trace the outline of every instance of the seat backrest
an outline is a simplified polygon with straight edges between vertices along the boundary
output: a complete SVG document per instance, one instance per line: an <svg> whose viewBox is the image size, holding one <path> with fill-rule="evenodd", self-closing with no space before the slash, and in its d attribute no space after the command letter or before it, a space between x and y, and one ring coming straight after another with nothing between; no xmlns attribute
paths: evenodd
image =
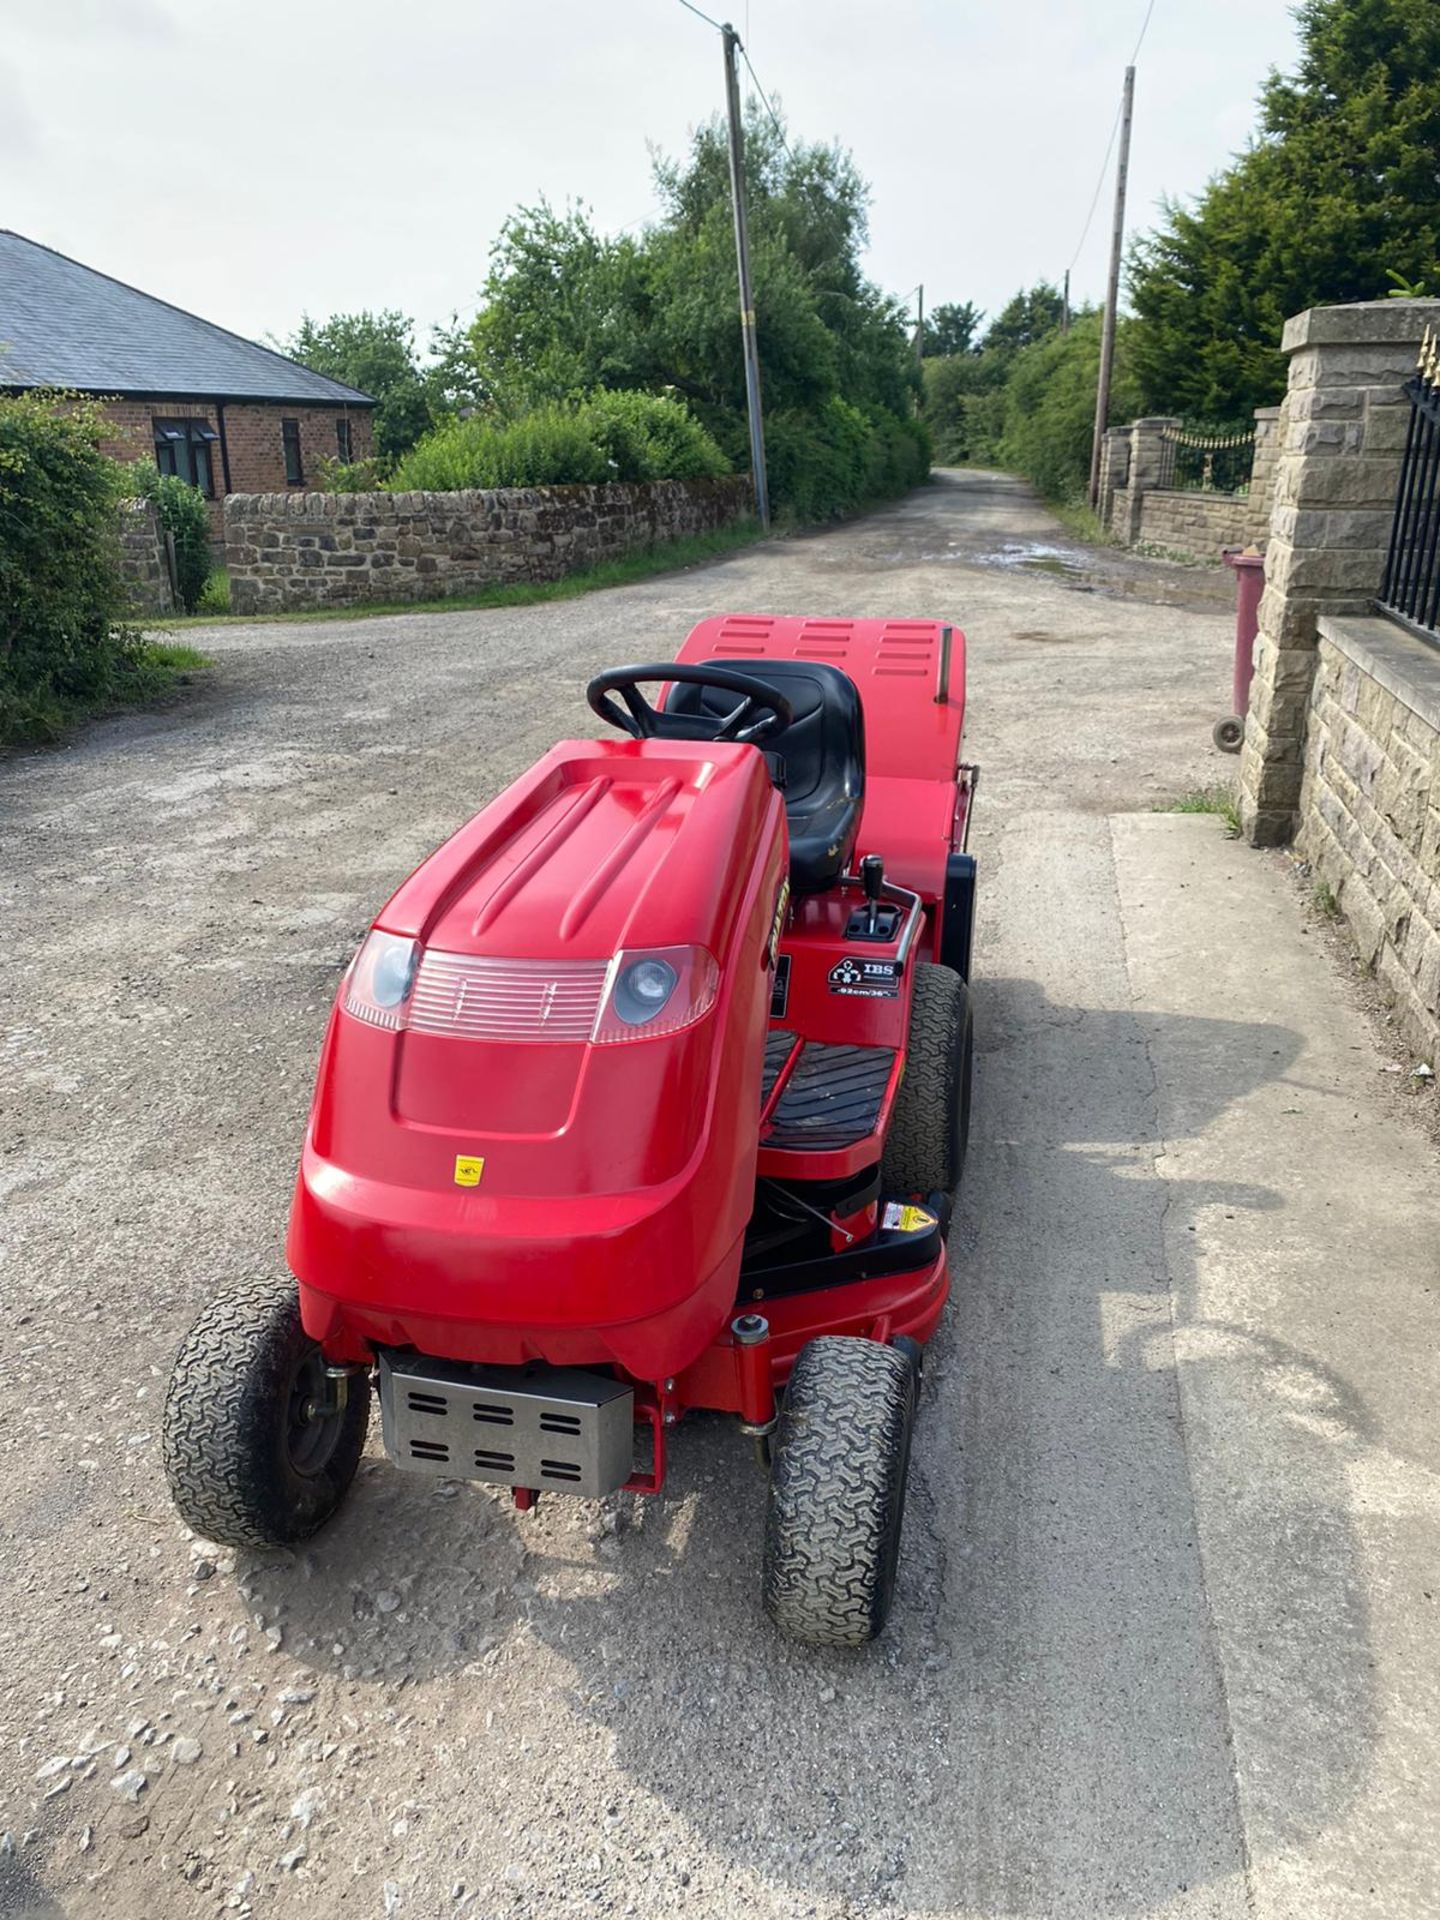
<svg viewBox="0 0 1440 1920"><path fill-rule="evenodd" d="M784 692L795 710L792 724L765 742L765 751L783 764L783 791L787 808L805 809L822 799L859 799L863 796L865 757L863 711L857 687L841 669L827 663L798 660L728 658L710 663L753 674ZM733 710L738 696L722 689L677 684L670 687L665 711L723 716Z"/></svg>

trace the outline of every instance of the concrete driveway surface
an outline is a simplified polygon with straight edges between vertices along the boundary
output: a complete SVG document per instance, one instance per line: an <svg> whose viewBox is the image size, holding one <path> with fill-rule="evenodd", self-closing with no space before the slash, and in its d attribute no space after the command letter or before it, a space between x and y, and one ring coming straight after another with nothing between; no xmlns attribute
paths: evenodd
<svg viewBox="0 0 1440 1920"><path fill-rule="evenodd" d="M1228 689L1228 619L1023 563L1064 540L1018 484L958 473L856 524L564 606L221 629L197 637L219 665L183 702L0 765L0 1202L0 1581L0 1912L144 1920L203 1915L1005 1917L1434 1915L1440 1908L1435 1776L1437 1535L1435 1167L1429 1146L1378 1102L1376 1048L1274 858L1226 842L1216 820L1155 814L1156 803L1232 772L1207 741ZM376 906L420 857L561 733L586 729L580 688L601 664L669 655L695 617L720 609L953 616L970 634L969 752L981 761L977 1126L954 1239L955 1296L926 1380L896 1617L881 1642L857 1657L796 1651L770 1634L756 1605L762 1484L739 1438L719 1420L685 1428L664 1500L546 1504L524 1517L482 1489L400 1477L372 1445L347 1509L306 1551L273 1559L217 1553L181 1532L158 1472L159 1411L170 1357L194 1309L227 1279L276 1269L316 1051L337 975ZM1187 597L1155 569L1155 598Z"/></svg>

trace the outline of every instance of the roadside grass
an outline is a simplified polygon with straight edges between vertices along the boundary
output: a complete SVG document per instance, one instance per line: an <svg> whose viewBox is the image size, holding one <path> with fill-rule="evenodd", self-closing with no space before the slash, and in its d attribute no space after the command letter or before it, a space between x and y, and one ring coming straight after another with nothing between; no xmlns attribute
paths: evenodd
<svg viewBox="0 0 1440 1920"><path fill-rule="evenodd" d="M661 575L701 565L757 543L766 537L753 519L734 526L665 543L601 563L551 582L519 583L434 599L385 601L252 615L203 611L149 623L151 633L181 631L191 627L233 624L311 623L390 616L410 613L489 610L573 599L595 591L627 586ZM212 575L206 590L208 596L217 576Z"/></svg>
<svg viewBox="0 0 1440 1920"><path fill-rule="evenodd" d="M1242 828L1235 795L1228 789L1220 785L1191 792L1170 802L1157 804L1153 811L1159 812L1215 816L1223 822L1228 838L1237 839L1241 836Z"/></svg>
<svg viewBox="0 0 1440 1920"><path fill-rule="evenodd" d="M212 569L201 591L196 612L211 617L228 614L230 610L230 596L228 572L222 565Z"/></svg>
<svg viewBox="0 0 1440 1920"><path fill-rule="evenodd" d="M204 653L189 644L144 639L128 656L126 671L101 693L81 698L47 689L7 696L0 687L0 750L53 743L81 723L131 708L161 702L189 681L191 675L214 664Z"/></svg>
<svg viewBox="0 0 1440 1920"><path fill-rule="evenodd" d="M1083 502L1064 502L1046 501L1047 508L1060 522L1071 536L1085 544L1096 547L1115 547L1122 544L1104 525L1089 505Z"/></svg>

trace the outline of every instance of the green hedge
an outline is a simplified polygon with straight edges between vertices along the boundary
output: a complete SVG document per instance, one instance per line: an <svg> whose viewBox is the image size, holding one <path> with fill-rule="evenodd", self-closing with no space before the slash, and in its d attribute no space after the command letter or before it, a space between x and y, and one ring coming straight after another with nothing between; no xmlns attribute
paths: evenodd
<svg viewBox="0 0 1440 1920"><path fill-rule="evenodd" d="M814 411L790 410L768 415L765 424L766 458L772 502L776 510L802 523L813 523L854 511L867 502L895 495L927 479L931 462L930 432L921 420L880 412L869 415L834 395Z"/></svg>
<svg viewBox="0 0 1440 1920"><path fill-rule="evenodd" d="M120 467L100 452L102 423L96 407L69 394L35 393L0 398L0 741L53 737L73 714L157 693L173 679L124 620L125 596L119 563L117 512L125 488Z"/></svg>
<svg viewBox="0 0 1440 1920"><path fill-rule="evenodd" d="M448 490L716 477L730 470L721 449L680 402L644 392L599 392L575 407L544 406L504 422L480 415L452 423L432 433L400 461L387 484L391 490Z"/></svg>

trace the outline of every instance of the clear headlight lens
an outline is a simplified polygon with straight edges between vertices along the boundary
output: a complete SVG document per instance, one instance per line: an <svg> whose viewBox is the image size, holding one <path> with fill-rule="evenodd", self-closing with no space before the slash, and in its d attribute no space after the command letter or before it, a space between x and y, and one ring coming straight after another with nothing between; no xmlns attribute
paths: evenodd
<svg viewBox="0 0 1440 1920"><path fill-rule="evenodd" d="M417 941L373 929L359 950L346 981L344 1003L346 1010L369 1025L397 1031L405 1025L405 1005L413 987L420 955Z"/></svg>
<svg viewBox="0 0 1440 1920"><path fill-rule="evenodd" d="M592 1039L597 1044L652 1038L674 1033L697 1022L712 1007L718 991L719 969L712 956L703 948L686 946L646 951L623 951L616 957L608 993L600 1009Z"/></svg>

